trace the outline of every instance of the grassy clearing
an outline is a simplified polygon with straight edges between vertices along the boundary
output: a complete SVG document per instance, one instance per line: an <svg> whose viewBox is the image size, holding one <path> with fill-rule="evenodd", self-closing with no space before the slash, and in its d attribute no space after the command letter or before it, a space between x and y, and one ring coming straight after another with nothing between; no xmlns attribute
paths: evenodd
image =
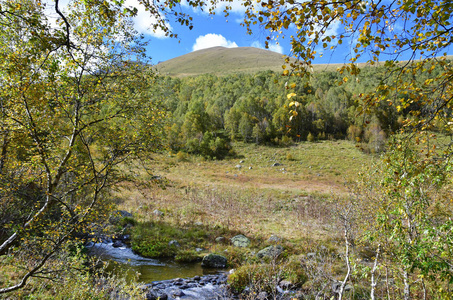
<svg viewBox="0 0 453 300"><path fill-rule="evenodd" d="M342 194L347 193L347 181L353 181L364 165L368 165L373 157L362 153L351 143L347 141L323 141L318 143L301 143L291 147L277 148L249 144L237 143L233 146L240 158L220 161L206 161L199 158L193 158L188 162L179 162L175 156L167 157L160 157L156 160L165 162L153 166L156 173L182 185L204 185L208 184L231 187L252 188L262 190L266 189L283 192L308 195L314 193L331 195L331 192ZM281 165L272 167L276 163Z"/></svg>
<svg viewBox="0 0 453 300"><path fill-rule="evenodd" d="M122 188L117 197L123 200L119 208L133 212L140 222L163 222L179 228L189 228L195 224L204 224L206 231L215 233L211 238L205 240L205 244L212 242L216 234L222 234L218 229L233 233L241 232L258 240L266 240L272 233L295 243L331 240L336 237L334 219L335 204L331 201L333 194L345 197L348 191L347 182L353 181L364 165L370 164L374 158L357 150L353 144L347 141L325 141L317 143L301 143L291 147L275 148L239 143L234 145L239 157L222 161L207 161L197 157L191 157L189 161L178 161L176 155L160 154L154 160L151 167L155 174L167 179L169 183L165 189L158 188L148 180L149 176L141 176L142 184ZM163 211L165 216L157 216L152 213L156 209ZM281 165L271 166L276 163Z"/></svg>

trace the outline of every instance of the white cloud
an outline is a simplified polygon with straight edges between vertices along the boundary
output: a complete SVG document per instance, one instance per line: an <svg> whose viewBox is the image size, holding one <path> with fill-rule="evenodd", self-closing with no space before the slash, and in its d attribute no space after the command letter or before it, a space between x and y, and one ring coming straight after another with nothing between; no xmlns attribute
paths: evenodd
<svg viewBox="0 0 453 300"><path fill-rule="evenodd" d="M151 16L149 12L145 10L143 6L139 4L138 0L125 0L125 6L132 7L136 7L138 10L137 15L133 18L134 28L137 32L141 34L150 35L157 38L166 38L165 32L161 29L153 30L152 26L158 22L155 16ZM167 22L165 22L165 26L171 31L172 29L171 25Z"/></svg>
<svg viewBox="0 0 453 300"><path fill-rule="evenodd" d="M193 51L219 46L230 48L238 47L238 45L234 42L228 40L220 34L215 34L211 33L203 36L199 36L196 40L194 45L192 46Z"/></svg>
<svg viewBox="0 0 453 300"><path fill-rule="evenodd" d="M153 30L152 25L156 24L157 20L155 16L151 16L149 12L144 9L143 5L140 4L138 0L126 0L124 5L127 7L135 7L138 11L136 16L132 20L134 24L134 28L138 33L143 34L150 35L157 38L166 38L165 32L161 29ZM45 0L43 2L46 6L46 14L48 17L49 22L52 28L59 28L56 24L56 20L59 16L55 11L55 5L54 0ZM67 8L71 1L72 0L59 0L59 6L60 10L64 12ZM171 32L172 29L171 25L167 22L164 23Z"/></svg>
<svg viewBox="0 0 453 300"><path fill-rule="evenodd" d="M283 54L283 47L279 44L270 44L269 46L269 50L272 51L282 54Z"/></svg>
<svg viewBox="0 0 453 300"><path fill-rule="evenodd" d="M314 26L314 32L319 32L322 30L326 30L319 36L320 40L328 36L337 36L341 25L341 21L340 20L336 20L332 22L329 27L325 28L324 29L324 25L320 24ZM313 40L315 36L315 35L314 34L310 36Z"/></svg>
<svg viewBox="0 0 453 300"><path fill-rule="evenodd" d="M258 41L254 41L251 45L252 47L259 48L268 50L282 54L283 54L284 50L283 48L280 44L276 43L269 43L269 48L267 49L265 47L262 43Z"/></svg>

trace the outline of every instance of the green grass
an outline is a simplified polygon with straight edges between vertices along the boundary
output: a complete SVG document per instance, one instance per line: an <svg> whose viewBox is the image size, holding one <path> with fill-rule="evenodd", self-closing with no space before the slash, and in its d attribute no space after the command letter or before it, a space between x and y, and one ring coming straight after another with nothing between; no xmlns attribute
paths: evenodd
<svg viewBox="0 0 453 300"><path fill-rule="evenodd" d="M236 73L253 73L270 70L277 72L283 72L282 67L285 63L283 55L272 51L249 47L228 48L220 47L214 47L192 52L163 62L159 62L155 67L158 72L162 75L181 77L188 76L195 76L208 73L220 76ZM333 64L313 64L313 72L328 71L334 71L344 66L343 62ZM364 67L365 64L358 64Z"/></svg>
<svg viewBox="0 0 453 300"><path fill-rule="evenodd" d="M302 243L302 248L317 241L329 242L337 236L333 219L335 204L334 196L341 198L349 196L347 182L354 181L359 172L376 158L362 153L349 141L324 141L315 143L303 142L290 147L270 147L239 143L233 145L239 157L220 161L214 161L192 156L185 161L180 161L177 156L164 153L156 156L149 166L153 170L153 174L164 177L169 182L164 189L149 181L145 175L141 175L142 184L137 184L120 190L117 196L124 201L119 208L133 212L139 222L164 222L176 228L189 228L197 222L202 222L207 231L213 231L212 235L219 234L218 228L230 232L243 233L248 236L264 240L274 233L294 243ZM157 217L152 213L156 208L166 213L163 217ZM277 162L283 165L276 167L271 166ZM208 239L207 244L213 241Z"/></svg>

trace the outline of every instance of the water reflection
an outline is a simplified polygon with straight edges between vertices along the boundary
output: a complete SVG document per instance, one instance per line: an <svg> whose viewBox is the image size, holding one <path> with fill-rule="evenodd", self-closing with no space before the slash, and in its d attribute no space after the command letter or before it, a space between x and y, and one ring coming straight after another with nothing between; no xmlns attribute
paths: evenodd
<svg viewBox="0 0 453 300"><path fill-rule="evenodd" d="M186 278L198 275L216 274L219 270L209 270L201 268L201 263L177 263L172 260L161 260L146 258L140 256L136 254L129 248L124 247L114 248L111 243L95 243L88 246L90 254L98 257L105 261L114 262L109 265L108 270L119 276L124 277L129 280L135 280L147 283L151 282L176 278Z"/></svg>

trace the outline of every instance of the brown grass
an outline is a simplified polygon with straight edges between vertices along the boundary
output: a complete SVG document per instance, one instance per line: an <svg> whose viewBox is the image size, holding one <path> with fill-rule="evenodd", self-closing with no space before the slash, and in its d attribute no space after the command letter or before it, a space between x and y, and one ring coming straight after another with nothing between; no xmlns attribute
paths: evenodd
<svg viewBox="0 0 453 300"><path fill-rule="evenodd" d="M330 200L333 193L344 198L347 194L347 186L343 183L353 180L364 164L368 164L373 158L358 151L353 144L346 141L328 141L317 143L303 143L287 148L274 148L249 144L236 144L235 148L241 158L236 158L223 161L208 161L193 156L189 162L179 162L176 157L165 154L157 155L152 164L153 173L167 179L169 183L164 190L147 180L145 175L141 175L142 185L124 186L117 197L124 199L121 208L134 212L142 220L154 220L158 218L152 213L156 208L166 213L161 219L176 226L183 226L201 222L210 228L221 227L231 231L238 231L257 238L267 239L270 235L275 234L291 241L310 240L325 241L336 237L335 220L335 206ZM274 162L280 162L281 166L271 167ZM242 167L236 168L239 163Z"/></svg>

